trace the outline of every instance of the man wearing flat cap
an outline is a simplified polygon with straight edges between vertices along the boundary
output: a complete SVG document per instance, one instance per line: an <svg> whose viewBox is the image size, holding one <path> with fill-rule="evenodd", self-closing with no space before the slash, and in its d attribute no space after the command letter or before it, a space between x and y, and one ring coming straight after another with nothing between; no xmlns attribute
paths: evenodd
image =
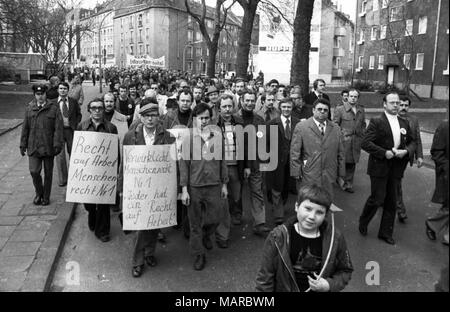
<svg viewBox="0 0 450 312"><path fill-rule="evenodd" d="M61 152L63 144L63 122L61 113L57 105L53 105L47 101L46 94L48 88L44 85L33 85L34 99L26 108L22 130L20 144L20 152L23 157L26 152L29 157L29 168L35 190L35 197L33 201L35 205L49 206L53 172L54 157ZM42 166L44 166L44 184L41 176Z"/></svg>
<svg viewBox="0 0 450 312"><path fill-rule="evenodd" d="M213 124L217 123L219 114L219 106L220 104L219 99L220 101L219 94L219 90L214 86L210 86L206 94L209 99L209 103L208 104L211 108L213 114L211 118Z"/></svg>
<svg viewBox="0 0 450 312"><path fill-rule="evenodd" d="M141 121L135 128L128 131L124 138L123 145L159 145L172 144L175 140L162 126L160 122L159 106L156 99L145 99L150 101L141 108L139 112ZM149 267L153 267L158 263L154 255L158 236L160 229L147 230L137 231L133 254L133 258L132 277L141 277L144 267L144 261ZM119 194L122 198L123 188L123 170L121 166L119 178Z"/></svg>

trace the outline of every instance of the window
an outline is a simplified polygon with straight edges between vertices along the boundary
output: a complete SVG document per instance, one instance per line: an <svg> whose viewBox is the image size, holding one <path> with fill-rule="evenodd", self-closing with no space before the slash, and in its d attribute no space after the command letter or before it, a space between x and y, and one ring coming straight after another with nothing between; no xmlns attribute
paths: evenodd
<svg viewBox="0 0 450 312"><path fill-rule="evenodd" d="M364 41L364 31L362 30L361 29L360 34L358 44L362 44Z"/></svg>
<svg viewBox="0 0 450 312"><path fill-rule="evenodd" d="M370 56L369 61L369 69L374 69L375 67L375 56L371 55L373 56Z"/></svg>
<svg viewBox="0 0 450 312"><path fill-rule="evenodd" d="M333 68L336 69L341 69L341 57L333 57Z"/></svg>
<svg viewBox="0 0 450 312"><path fill-rule="evenodd" d="M142 15L141 13L138 17L138 27L142 27L143 25L142 19Z"/></svg>
<svg viewBox="0 0 450 312"><path fill-rule="evenodd" d="M407 21L406 19L405 35L406 36L412 36L413 32L413 19L408 19Z"/></svg>
<svg viewBox="0 0 450 312"><path fill-rule="evenodd" d="M200 62L199 61L196 65L196 70L197 72L201 72L202 70L202 63Z"/></svg>
<svg viewBox="0 0 450 312"><path fill-rule="evenodd" d="M448 56L448 61L446 70L443 71L443 75L447 75L448 77L449 73L449 58Z"/></svg>
<svg viewBox="0 0 450 312"><path fill-rule="evenodd" d="M362 69L363 67L363 56L359 56L358 59L358 69Z"/></svg>
<svg viewBox="0 0 450 312"><path fill-rule="evenodd" d="M382 8L387 8L388 6L388 4L389 0L382 0Z"/></svg>
<svg viewBox="0 0 450 312"><path fill-rule="evenodd" d="M192 16L190 15L188 15L188 24L192 23Z"/></svg>
<svg viewBox="0 0 450 312"><path fill-rule="evenodd" d="M149 32L150 34L149 28L146 28L146 40L149 40Z"/></svg>
<svg viewBox="0 0 450 312"><path fill-rule="evenodd" d="M201 48L196 48L196 56L201 57L202 55L202 48L200 47Z"/></svg>
<svg viewBox="0 0 450 312"><path fill-rule="evenodd" d="M373 11L377 11L379 8L379 3L378 1L380 0L373 0Z"/></svg>
<svg viewBox="0 0 450 312"><path fill-rule="evenodd" d="M381 26L380 35L380 39L386 39L387 29L387 25L383 25Z"/></svg>
<svg viewBox="0 0 450 312"><path fill-rule="evenodd" d="M375 26L374 25L371 29L371 40L376 40L377 38L377 27Z"/></svg>
<svg viewBox="0 0 450 312"><path fill-rule="evenodd" d="M123 28L124 20L122 17L120 20L121 24L121 28Z"/></svg>
<svg viewBox="0 0 450 312"><path fill-rule="evenodd" d="M392 22L397 21L401 19L401 7L394 7L390 9L389 20L390 21Z"/></svg>
<svg viewBox="0 0 450 312"><path fill-rule="evenodd" d="M425 16L421 17L420 16L419 21L418 34L426 34L427 28L427 17Z"/></svg>
<svg viewBox="0 0 450 312"><path fill-rule="evenodd" d="M144 48L142 44L140 45L139 46L139 55L143 55L144 53Z"/></svg>
<svg viewBox="0 0 450 312"><path fill-rule="evenodd" d="M411 55L409 54L404 54L403 61L404 66L409 70L410 68L411 59Z"/></svg>
<svg viewBox="0 0 450 312"><path fill-rule="evenodd" d="M193 31L192 30L188 30L188 34L187 32L188 37L188 41L193 41Z"/></svg>
<svg viewBox="0 0 450 312"><path fill-rule="evenodd" d="M207 27L212 28L214 27L213 22L213 21L208 19L206 23L207 25Z"/></svg>
<svg viewBox="0 0 450 312"><path fill-rule="evenodd" d="M148 43L146 46L146 54L150 54L150 46Z"/></svg>
<svg viewBox="0 0 450 312"><path fill-rule="evenodd" d="M424 53L418 53L416 56L416 65L415 69L418 70L423 70L424 57Z"/></svg>
<svg viewBox="0 0 450 312"><path fill-rule="evenodd" d="M139 29L139 42L143 42L142 31L142 29Z"/></svg>
<svg viewBox="0 0 450 312"><path fill-rule="evenodd" d="M384 55L379 55L378 60L378 70L383 70L384 68Z"/></svg>
<svg viewBox="0 0 450 312"><path fill-rule="evenodd" d="M133 42L133 36L134 34L132 30L130 33L130 44L134 43Z"/></svg>
<svg viewBox="0 0 450 312"><path fill-rule="evenodd" d="M188 46L187 49L187 58L192 58L193 50L191 46Z"/></svg>
<svg viewBox="0 0 450 312"><path fill-rule="evenodd" d="M192 71L193 66L192 63L193 62L187 62L187 69L188 71Z"/></svg>
<svg viewBox="0 0 450 312"><path fill-rule="evenodd" d="M334 48L340 48L341 46L341 38L336 36L334 38Z"/></svg>
<svg viewBox="0 0 450 312"><path fill-rule="evenodd" d="M201 33L196 31L195 34L195 41L201 41L202 36Z"/></svg>
<svg viewBox="0 0 450 312"><path fill-rule="evenodd" d="M222 61L223 60L226 58L227 52L226 50L223 50L221 54Z"/></svg>
<svg viewBox="0 0 450 312"><path fill-rule="evenodd" d="M360 14L358 15L361 17L365 16L366 12L367 2L367 0L365 0L361 2Z"/></svg>
<svg viewBox="0 0 450 312"><path fill-rule="evenodd" d="M128 28L132 29L133 27L133 16L130 16L130 22L129 26L131 26Z"/></svg>
<svg viewBox="0 0 450 312"><path fill-rule="evenodd" d="M134 48L131 44L130 47L130 55L134 55Z"/></svg>

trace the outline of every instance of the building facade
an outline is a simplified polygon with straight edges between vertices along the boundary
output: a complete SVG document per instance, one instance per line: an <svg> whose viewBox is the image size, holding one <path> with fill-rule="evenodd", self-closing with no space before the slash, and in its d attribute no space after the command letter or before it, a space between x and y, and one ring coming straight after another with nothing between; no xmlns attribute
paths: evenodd
<svg viewBox="0 0 450 312"><path fill-rule="evenodd" d="M410 89L422 97L428 97L448 100L449 94L449 50L448 46L449 26L449 2L438 0L357 0L358 7L356 24L355 73L355 78L372 84L376 87L382 85L394 85L401 89L409 82Z"/></svg>
<svg viewBox="0 0 450 312"><path fill-rule="evenodd" d="M310 81L321 78L328 83L342 84L352 71L353 57L353 48L354 26L348 16L338 10L336 6L329 0L315 0L311 26L311 44L309 64ZM282 19L275 20L267 18L266 14L261 14L260 23L260 40L257 71L261 70L267 77L273 77L286 84L290 82L290 72L293 49L293 27ZM293 25L297 7L297 1L292 0L280 1L279 9L289 21Z"/></svg>
<svg viewBox="0 0 450 312"><path fill-rule="evenodd" d="M129 58L165 59L162 67L172 70L183 70L198 74L207 74L207 60L209 56L209 51L197 23L186 11L183 0L176 0L162 1L154 0L137 6L117 10L114 19L114 53L116 57L116 66L125 67L130 65ZM240 23L239 19L230 12L225 28L220 35L215 72L226 71L234 71L236 56L238 35ZM214 29L214 8L207 7L206 24L208 31L211 37ZM190 8L195 12L201 8L193 2Z"/></svg>

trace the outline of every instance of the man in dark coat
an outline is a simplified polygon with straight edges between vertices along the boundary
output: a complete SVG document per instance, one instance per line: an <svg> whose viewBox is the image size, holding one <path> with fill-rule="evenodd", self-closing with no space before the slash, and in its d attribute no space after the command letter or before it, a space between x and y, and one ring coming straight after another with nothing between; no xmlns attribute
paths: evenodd
<svg viewBox="0 0 450 312"><path fill-rule="evenodd" d="M57 102L57 104L60 110L63 122L63 144L66 145L68 154L70 156L72 147L74 132L82 118L81 111L78 102L74 99L68 97L69 85L67 82L60 82L58 88L58 92L59 96ZM58 172L59 182L59 186L63 187L67 185L68 169L64 147L62 152L56 156L56 161Z"/></svg>
<svg viewBox="0 0 450 312"><path fill-rule="evenodd" d="M366 203L359 220L359 231L363 236L367 236L367 226L376 213L379 207L383 207L383 213L378 234L378 238L390 244L395 244L393 237L393 232L398 194L398 185L401 181L405 169L409 160L409 155L415 150L415 143L408 122L397 116L400 102L399 94L392 92L383 97L384 112L380 117L371 119L362 142L361 146L363 150L370 154L368 162L368 166L367 173L370 177L371 183L371 194Z"/></svg>
<svg viewBox="0 0 450 312"><path fill-rule="evenodd" d="M436 184L434 193L432 198L432 202L442 204L442 206L437 213L427 219L426 222L427 236L432 240L436 240L436 235L442 233L443 235L443 243L449 245L449 200L448 188L449 180L448 178L449 172L449 122L444 120L438 127L435 133L431 149L431 154L435 164Z"/></svg>
<svg viewBox="0 0 450 312"><path fill-rule="evenodd" d="M297 118L291 116L293 105L292 100L287 98L280 101L279 105L281 112L281 116L274 119L268 122L268 128L273 126L278 128L278 142L269 142L269 148L278 150L278 163L276 169L267 173L267 189L272 192L273 213L275 224L279 225L283 223L284 219L284 204L288 197L289 190L290 168L290 148L293 131L299 121Z"/></svg>
<svg viewBox="0 0 450 312"><path fill-rule="evenodd" d="M87 108L90 113L90 118L81 122L76 129L79 131L87 131L107 133L114 134L118 134L116 126L109 122L104 118L104 114L105 106L102 98L95 98L88 104ZM110 229L110 206L107 204L92 204L84 203L85 208L88 212L88 225L90 230L94 232L97 238L103 242L107 242L111 239L109 235Z"/></svg>
<svg viewBox="0 0 450 312"><path fill-rule="evenodd" d="M21 155L24 156L26 152L29 157L29 168L36 194L33 203L36 205L49 205L50 201L54 160L54 156L60 153L62 149L63 124L61 114L57 106L52 104L46 100L46 94L47 88L43 85L34 85L33 90L35 98L26 108L23 126L21 135L20 148ZM44 185L41 178L42 165L44 165Z"/></svg>
<svg viewBox="0 0 450 312"><path fill-rule="evenodd" d="M175 139L160 125L159 118L159 107L157 103L145 104L140 110L141 120L142 121L135 129L131 129L124 137L123 145L161 145L174 143ZM136 241L134 246L133 259L133 266L132 273L133 277L140 277L142 274L144 266L144 261L152 267L158 264L154 255L159 231L159 229L154 229L150 230L137 231ZM119 193L122 197L123 185L123 171L121 170L119 181Z"/></svg>
<svg viewBox="0 0 450 312"><path fill-rule="evenodd" d="M331 120L331 105L329 96L325 93L324 93L326 86L326 82L322 79L316 79L313 83L313 91L312 91L304 97L304 102L305 102L307 106L312 107L315 102L319 99L325 99L330 103L328 115L328 119Z"/></svg>

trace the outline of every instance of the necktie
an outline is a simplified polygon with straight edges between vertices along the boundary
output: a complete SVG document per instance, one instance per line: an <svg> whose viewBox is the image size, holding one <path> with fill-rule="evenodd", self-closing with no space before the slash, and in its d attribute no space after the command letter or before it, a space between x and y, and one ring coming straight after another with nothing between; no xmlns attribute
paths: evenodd
<svg viewBox="0 0 450 312"><path fill-rule="evenodd" d="M268 121L270 121L271 117L270 119L270 115L269 110L266 110L265 115L265 119L266 123Z"/></svg>
<svg viewBox="0 0 450 312"><path fill-rule="evenodd" d="M323 123L319 123L319 128L321 132L322 136L324 136L325 132L324 133L325 125Z"/></svg>
<svg viewBox="0 0 450 312"><path fill-rule="evenodd" d="M285 134L285 138L288 140L291 140L291 132L290 123L290 119L287 119L286 122Z"/></svg>
<svg viewBox="0 0 450 312"><path fill-rule="evenodd" d="M67 106L67 102L66 100L62 100L63 102L63 117L68 118L69 116L69 111Z"/></svg>

